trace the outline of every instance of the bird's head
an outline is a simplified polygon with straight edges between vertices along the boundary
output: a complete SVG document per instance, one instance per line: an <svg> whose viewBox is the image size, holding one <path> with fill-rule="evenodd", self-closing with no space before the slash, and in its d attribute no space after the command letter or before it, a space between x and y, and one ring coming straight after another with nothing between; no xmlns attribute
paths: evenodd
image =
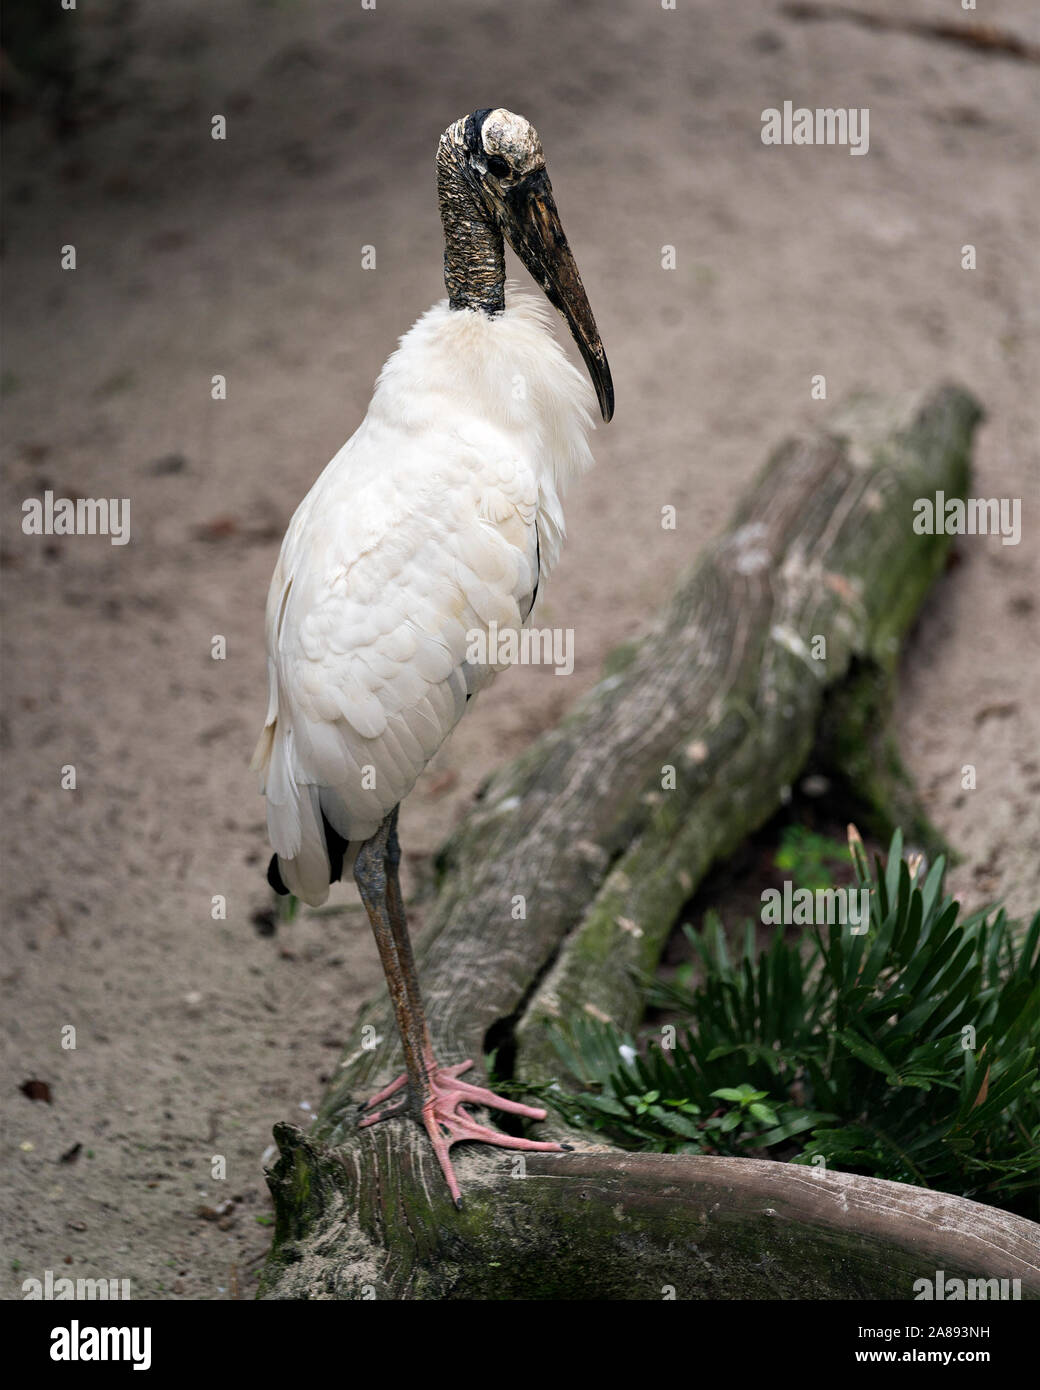
<svg viewBox="0 0 1040 1390"><path fill-rule="evenodd" d="M577 266L560 221L537 132L525 118L502 108L478 110L454 123L441 137L441 150L473 196L476 205L505 238L557 310L564 316L585 362L596 391L603 419L608 422L613 415L614 399L610 369Z"/></svg>

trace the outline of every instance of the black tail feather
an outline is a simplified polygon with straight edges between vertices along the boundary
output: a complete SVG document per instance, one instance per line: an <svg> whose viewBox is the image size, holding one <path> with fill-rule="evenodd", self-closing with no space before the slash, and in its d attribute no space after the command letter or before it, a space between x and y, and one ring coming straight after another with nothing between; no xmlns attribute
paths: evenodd
<svg viewBox="0 0 1040 1390"><path fill-rule="evenodd" d="M330 823L322 810L322 819L330 863L330 884L341 879L345 854L349 846L349 841L341 836Z"/></svg>
<svg viewBox="0 0 1040 1390"><path fill-rule="evenodd" d="M272 855L267 871L267 880L272 889L280 896L285 896L289 894L289 890L282 879L277 855Z"/></svg>
<svg viewBox="0 0 1040 1390"><path fill-rule="evenodd" d="M322 810L323 827L330 863L330 883L339 881L342 876L344 858L350 842L341 836L330 823ZM267 872L267 880L272 889L280 896L288 896L290 892L281 875L278 856L273 854Z"/></svg>

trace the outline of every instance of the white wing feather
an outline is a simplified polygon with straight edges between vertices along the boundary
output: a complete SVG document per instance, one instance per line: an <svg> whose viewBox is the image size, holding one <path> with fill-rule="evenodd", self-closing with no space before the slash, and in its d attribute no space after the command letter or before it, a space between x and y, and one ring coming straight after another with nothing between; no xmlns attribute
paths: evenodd
<svg viewBox="0 0 1040 1390"><path fill-rule="evenodd" d="M269 590L266 625L270 695L266 722L254 759L267 799L269 833L286 887L313 906L325 901L329 888L329 861L322 816L349 842L366 840L406 794L463 713L468 696L483 688L496 672L466 659L473 632L521 628L540 574L557 554L563 524L554 471L544 463L546 419L534 430L488 423L497 415L455 388L450 400L431 378L430 355L458 347L438 340L458 333L459 316L439 306L414 327L386 367L366 420L318 479L290 522ZM587 461L587 385L565 358L529 299L510 307L524 351L553 349L542 370L557 370L570 395L549 403L570 411L581 440L564 440L580 467ZM416 365L423 370L422 390L413 382Z"/></svg>

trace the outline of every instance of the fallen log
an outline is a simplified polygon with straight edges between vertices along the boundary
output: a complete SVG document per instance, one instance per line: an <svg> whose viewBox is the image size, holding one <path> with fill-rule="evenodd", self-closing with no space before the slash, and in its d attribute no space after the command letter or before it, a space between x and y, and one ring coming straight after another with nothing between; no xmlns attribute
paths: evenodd
<svg viewBox="0 0 1040 1390"><path fill-rule="evenodd" d="M897 1183L764 1160L597 1151L560 1155L527 1155L522 1181L509 1175L507 1160L467 1162L463 1211L413 1190L419 1172L401 1159L395 1139L384 1136L374 1154L348 1148L340 1168L321 1142L281 1125L285 1193L280 1203L280 1259L264 1286L276 1298L545 1300L913 1299L934 1297L940 1270L949 1299L955 1278L962 1281L961 1298L1040 1298L1037 1227L1020 1217L957 1197ZM968 1282L995 1280L1007 1286L969 1291ZM391 1185L379 1189L374 1179L377 1162Z"/></svg>
<svg viewBox="0 0 1040 1390"><path fill-rule="evenodd" d="M590 1009L629 1027L641 1016L640 974L653 968L678 913L710 866L770 817L810 756L828 696L874 672L889 681L902 638L945 560L949 537L914 534L913 503L918 497L965 495L978 405L962 390L946 387L902 407L860 401L833 432L787 442L775 452L726 531L707 551L644 636L614 654L602 679L562 722L486 782L478 802L439 854L417 954L435 1046L446 1064L498 1048L497 1072L527 1081L560 1072L546 1042L546 1024L571 1010ZM275 1129L281 1156L268 1178L276 1204L275 1240L261 1286L268 1297L661 1297L665 1285L688 1297L841 1297L912 1297L904 1275L934 1272L937 1255L920 1233L937 1222L951 1237L940 1268L974 1277L991 1268L1040 1294L1040 1278L1028 1254L1032 1223L955 1198L889 1183L759 1161L624 1154L579 1138L577 1153L535 1157L485 1149L453 1151L467 1209L455 1212L424 1134L407 1119L357 1131L356 1103L401 1068L389 1002L381 996L363 1010L344 1061L309 1136L286 1124ZM880 770L871 795L883 815L885 778ZM809 1255L795 1257L790 1231L801 1229ZM539 1135L564 1134L559 1124L546 1123Z"/></svg>

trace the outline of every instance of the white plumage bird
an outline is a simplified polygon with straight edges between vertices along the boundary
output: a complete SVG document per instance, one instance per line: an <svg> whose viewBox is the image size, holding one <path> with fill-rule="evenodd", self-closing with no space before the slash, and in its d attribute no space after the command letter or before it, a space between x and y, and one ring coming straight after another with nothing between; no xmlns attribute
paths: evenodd
<svg viewBox="0 0 1040 1390"><path fill-rule="evenodd" d="M270 586L266 619L269 684L268 714L254 760L266 797L273 886L313 905L324 903L348 853L380 950L402 1040L407 1071L369 1105L406 1090L400 1103L367 1113L361 1124L407 1112L425 1124L456 1203L461 1199L447 1149L461 1139L556 1151L558 1144L514 1138L475 1123L461 1106L480 1103L536 1119L546 1114L457 1079L471 1063L443 1069L436 1061L426 1026L397 880L396 809L461 716L469 698L492 680L496 668L466 659L476 635L517 630L530 618L540 580L554 566L564 534L561 498L568 482L589 465L592 392L556 342L541 301L512 289L505 302L503 234L568 321L593 379L604 420L613 413L611 376L594 320L556 211L537 134L525 119L499 107L456 121L440 139L437 165L448 297L419 319L384 366L363 424L322 473L291 519Z"/></svg>

